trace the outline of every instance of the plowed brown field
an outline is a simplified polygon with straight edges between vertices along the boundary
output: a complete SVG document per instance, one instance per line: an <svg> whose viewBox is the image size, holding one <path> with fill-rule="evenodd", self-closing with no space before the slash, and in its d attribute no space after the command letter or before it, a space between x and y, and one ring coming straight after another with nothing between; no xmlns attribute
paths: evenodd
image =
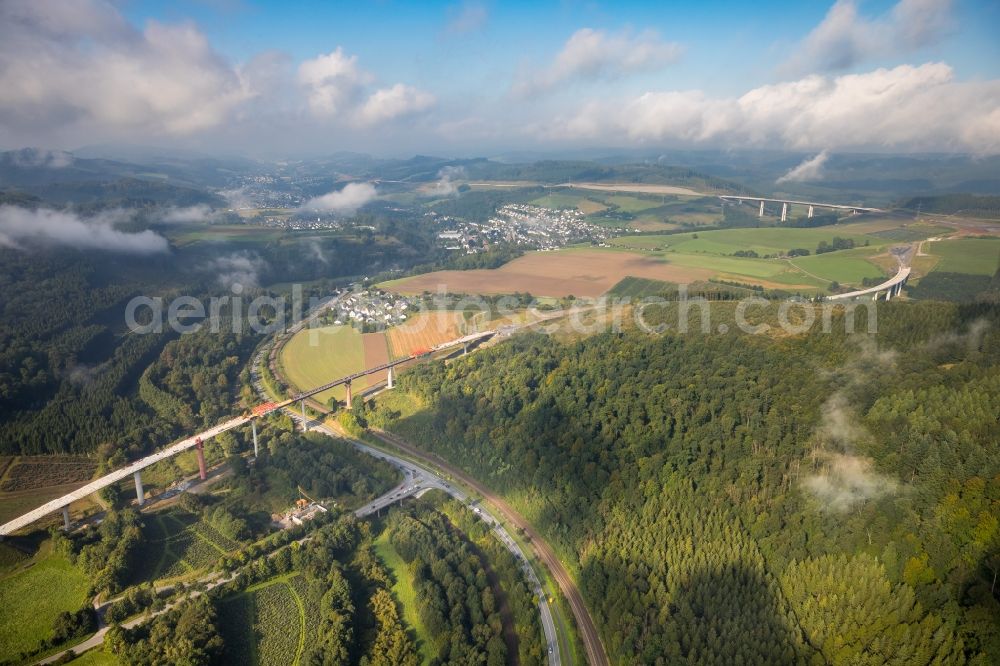
<svg viewBox="0 0 1000 666"><path fill-rule="evenodd" d="M687 283L712 277L716 272L704 268L675 265L659 259L628 252L589 250L538 252L525 255L498 268L461 271L438 271L394 281L383 285L386 289L404 294L419 294L425 291L438 293L443 287L446 292L490 295L520 292L540 296L562 297L571 295L581 297L597 297L609 290L624 277L629 276L679 283Z"/></svg>
<svg viewBox="0 0 1000 666"><path fill-rule="evenodd" d="M462 326L464 319L461 313L450 311L431 311L412 316L405 324L393 327L386 331L394 358L408 356L416 349L428 349L438 344L459 338L463 335Z"/></svg>

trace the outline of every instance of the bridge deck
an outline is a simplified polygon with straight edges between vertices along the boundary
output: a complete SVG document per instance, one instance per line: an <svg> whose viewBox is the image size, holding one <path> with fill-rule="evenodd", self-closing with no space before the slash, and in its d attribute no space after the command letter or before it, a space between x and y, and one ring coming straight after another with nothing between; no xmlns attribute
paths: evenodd
<svg viewBox="0 0 1000 666"><path fill-rule="evenodd" d="M901 267L896 275L888 280L874 287L854 291L842 294L829 296L825 299L829 301L838 300L845 300L854 298L865 295L887 290L897 284L906 280L911 272L911 268L907 267Z"/></svg>
<svg viewBox="0 0 1000 666"><path fill-rule="evenodd" d="M33 523L91 494L129 477L134 473L193 447L200 440L204 442L221 433L243 425L254 419L338 385L346 384L351 381L413 360L416 356L408 356L340 378L334 381L298 394L291 398L273 405L270 409L234 418L178 442L91 482L65 495L50 501L39 507L0 526L0 536L8 535ZM432 351L438 351L491 336L496 332L491 330L469 335L435 346Z"/></svg>
<svg viewBox="0 0 1000 666"><path fill-rule="evenodd" d="M870 212L880 212L882 209L868 207L805 201L750 196L720 195L720 199L744 201L759 201L771 203L786 203L790 205L799 205L842 210L850 210Z"/></svg>

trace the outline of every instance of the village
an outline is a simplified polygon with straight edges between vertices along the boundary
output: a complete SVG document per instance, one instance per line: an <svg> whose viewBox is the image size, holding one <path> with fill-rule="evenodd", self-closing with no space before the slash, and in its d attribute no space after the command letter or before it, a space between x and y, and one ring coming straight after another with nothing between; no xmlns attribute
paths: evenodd
<svg viewBox="0 0 1000 666"><path fill-rule="evenodd" d="M602 242L613 235L609 229L587 222L583 213L575 209L553 209L529 204L513 203L498 208L493 216L484 223L478 223L451 216L435 216L443 229L438 234L438 242L449 250L464 251L467 255L479 252L496 243L508 243L544 250L554 250L576 242Z"/></svg>
<svg viewBox="0 0 1000 666"><path fill-rule="evenodd" d="M415 306L405 297L376 288L372 287L347 293L332 306L328 317L333 319L331 323L335 325L349 324L364 327L386 327L403 323L407 318L407 313Z"/></svg>

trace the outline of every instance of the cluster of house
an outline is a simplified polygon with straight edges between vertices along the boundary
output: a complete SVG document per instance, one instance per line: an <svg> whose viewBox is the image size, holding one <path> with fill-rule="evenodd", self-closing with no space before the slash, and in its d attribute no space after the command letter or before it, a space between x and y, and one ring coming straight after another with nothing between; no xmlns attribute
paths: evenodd
<svg viewBox="0 0 1000 666"><path fill-rule="evenodd" d="M438 240L446 249L463 250L468 254L481 251L496 243L508 243L542 249L555 249L576 242L603 242L613 235L609 229L587 222L583 213L575 209L553 209L527 204L507 204L497 209L494 215L484 223L478 223L447 216L435 216L438 222L444 229L438 233Z"/></svg>
<svg viewBox="0 0 1000 666"><path fill-rule="evenodd" d="M382 324L388 326L401 323L407 319L407 313L412 307L411 302L405 297L375 288L369 288L362 291L354 292L339 299L331 308L336 318L333 324L341 325L353 322L365 324Z"/></svg>

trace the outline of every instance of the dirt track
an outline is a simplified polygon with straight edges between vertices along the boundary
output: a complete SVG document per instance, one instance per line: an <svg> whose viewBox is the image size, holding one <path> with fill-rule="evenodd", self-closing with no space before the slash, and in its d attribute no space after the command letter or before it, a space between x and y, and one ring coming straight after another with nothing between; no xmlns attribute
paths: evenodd
<svg viewBox="0 0 1000 666"><path fill-rule="evenodd" d="M588 663L594 666L608 666L609 662L602 643L577 586L547 543L522 516L500 497L461 470L435 456L418 449L399 436L372 428L371 432L386 443L399 448L418 459L428 462L450 474L483 496L509 521L524 531L530 539L530 544L536 555L544 564L556 581L569 603L586 652Z"/></svg>

